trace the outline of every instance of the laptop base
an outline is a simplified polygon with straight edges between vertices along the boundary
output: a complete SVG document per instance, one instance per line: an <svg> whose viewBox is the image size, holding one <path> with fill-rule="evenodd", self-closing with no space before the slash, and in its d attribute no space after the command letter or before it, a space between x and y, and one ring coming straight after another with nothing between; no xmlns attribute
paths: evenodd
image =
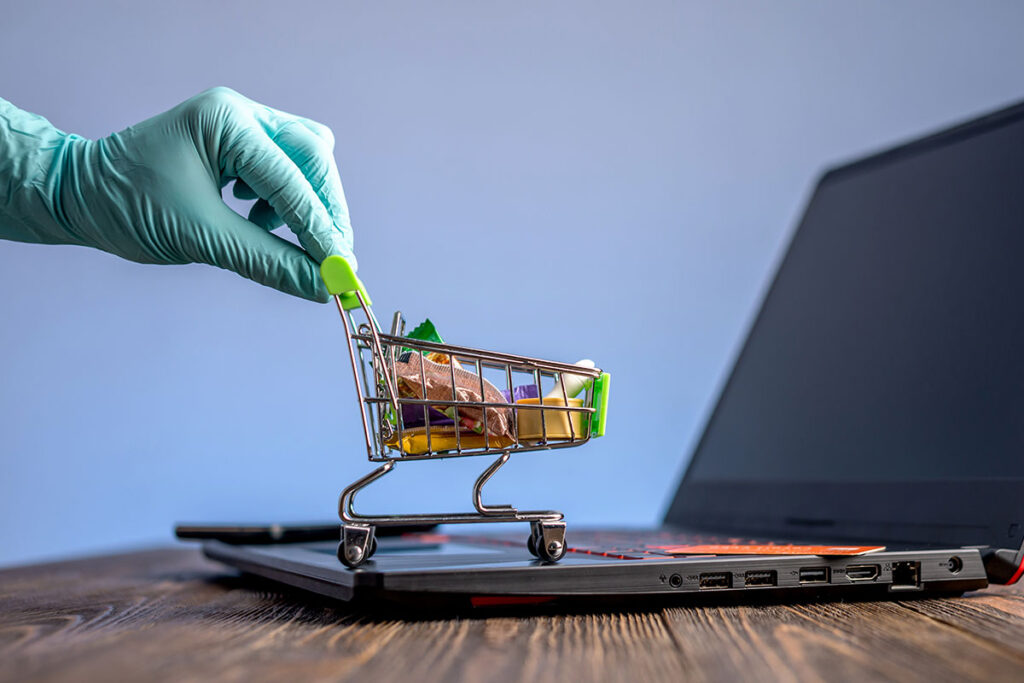
<svg viewBox="0 0 1024 683"><path fill-rule="evenodd" d="M346 568L336 558L336 542L246 546L213 541L203 544L205 556L251 574L337 600L464 605L475 607L540 604L553 601L604 601L621 598L681 602L725 602L750 599L879 599L955 593L985 588L988 583L979 549L893 549L865 555L839 557L764 555L653 557L646 559L625 559L588 552L571 552L557 564L545 564L531 557L525 547L502 544L500 536L489 542L470 537L423 534L382 540L377 554L357 571Z"/></svg>

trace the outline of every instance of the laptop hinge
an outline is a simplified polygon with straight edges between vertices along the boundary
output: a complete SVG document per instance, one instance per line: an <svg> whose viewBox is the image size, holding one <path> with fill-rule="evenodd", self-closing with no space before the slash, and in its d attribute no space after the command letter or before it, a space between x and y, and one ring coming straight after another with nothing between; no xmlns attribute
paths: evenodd
<svg viewBox="0 0 1024 683"><path fill-rule="evenodd" d="M1016 583L1024 573L1024 550L1002 549L990 549L982 550L982 554L987 576L992 583L1007 584Z"/></svg>

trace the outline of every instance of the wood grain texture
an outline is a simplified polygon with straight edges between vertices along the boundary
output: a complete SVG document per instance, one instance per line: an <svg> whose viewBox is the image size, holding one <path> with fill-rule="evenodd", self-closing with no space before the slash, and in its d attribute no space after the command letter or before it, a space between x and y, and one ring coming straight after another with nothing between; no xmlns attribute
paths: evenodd
<svg viewBox="0 0 1024 683"><path fill-rule="evenodd" d="M298 680L431 681L720 680L825 681L848 680L1024 680L1024 591L1017 587L996 587L960 598L882 602L665 608L651 611L516 615L402 619L377 615L238 576L187 548L142 552L0 571L0 680L82 681L87 680L223 680L227 681Z"/></svg>

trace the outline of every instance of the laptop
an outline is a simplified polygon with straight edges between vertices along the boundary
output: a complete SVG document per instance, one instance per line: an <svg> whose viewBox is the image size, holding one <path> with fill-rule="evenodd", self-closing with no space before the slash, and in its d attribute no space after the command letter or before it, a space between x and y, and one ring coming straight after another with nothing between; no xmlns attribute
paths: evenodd
<svg viewBox="0 0 1024 683"><path fill-rule="evenodd" d="M202 547L208 557L242 571L335 599L476 606L618 599L683 602L768 596L780 599L887 598L958 593L1019 580L1024 568L1024 103L831 170L821 176L700 437L660 528L644 531L567 528L565 557L556 563L538 561L526 548L525 534L455 534L432 530L381 536L374 557L354 570L338 562L337 525L327 526L332 541L308 530L276 527L265 533L214 534Z"/></svg>

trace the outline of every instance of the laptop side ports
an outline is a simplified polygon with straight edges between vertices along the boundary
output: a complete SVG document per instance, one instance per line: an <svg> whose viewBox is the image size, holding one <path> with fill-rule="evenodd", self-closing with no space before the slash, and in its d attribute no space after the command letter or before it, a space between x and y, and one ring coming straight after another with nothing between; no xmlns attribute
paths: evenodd
<svg viewBox="0 0 1024 683"><path fill-rule="evenodd" d="M880 566L875 563L870 565L850 565L846 567L846 574L848 579L855 582L866 581L873 581L877 579L880 574Z"/></svg>
<svg viewBox="0 0 1024 683"><path fill-rule="evenodd" d="M729 572L718 572L716 573L705 573L699 575L699 589L703 590L724 589L732 587L732 574Z"/></svg>
<svg viewBox="0 0 1024 683"><path fill-rule="evenodd" d="M826 584L830 582L830 567L826 566L819 566L817 567L803 567L799 569L799 584Z"/></svg>
<svg viewBox="0 0 1024 683"><path fill-rule="evenodd" d="M892 582L889 589L894 591L903 590L915 590L921 588L920 573L920 562L914 561L894 561L892 564Z"/></svg>
<svg viewBox="0 0 1024 683"><path fill-rule="evenodd" d="M777 574L776 570L753 570L745 572L744 583L745 587L760 587L773 586L777 585Z"/></svg>

